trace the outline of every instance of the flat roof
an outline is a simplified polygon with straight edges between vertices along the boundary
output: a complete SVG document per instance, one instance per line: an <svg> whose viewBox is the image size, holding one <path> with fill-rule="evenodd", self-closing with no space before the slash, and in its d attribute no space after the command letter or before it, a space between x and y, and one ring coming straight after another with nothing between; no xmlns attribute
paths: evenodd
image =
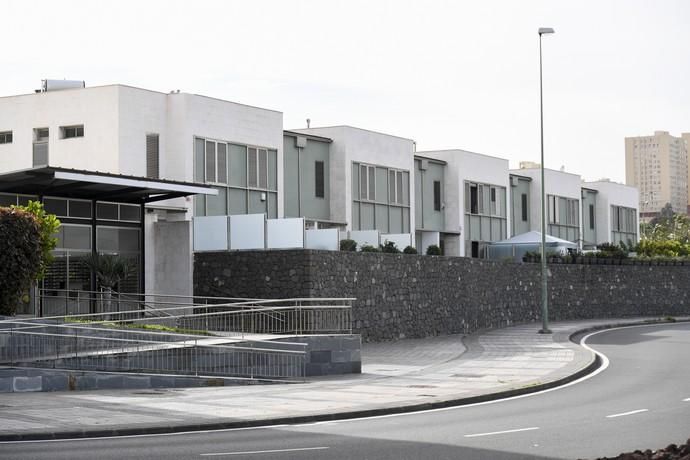
<svg viewBox="0 0 690 460"><path fill-rule="evenodd" d="M398 138L415 143L414 139L404 137L364 128L361 128L349 125L334 125L330 126L324 126L305 128L294 128L289 131L296 132L301 134L305 131L310 130L330 129L339 128L343 128L361 131Z"/></svg>
<svg viewBox="0 0 690 460"><path fill-rule="evenodd" d="M414 154L414 159L420 159L429 160L429 161L444 165L448 165L446 161L435 158L428 157L421 155Z"/></svg>
<svg viewBox="0 0 690 460"><path fill-rule="evenodd" d="M285 136L286 135L297 137L297 136L306 137L306 138L321 141L332 143L333 141L332 139L327 137L311 134L292 131L288 130L284 130L283 132Z"/></svg>
<svg viewBox="0 0 690 460"><path fill-rule="evenodd" d="M141 204L197 194L210 195L217 195L218 191L203 184L158 179L55 167L39 167L0 174L0 192L22 194L49 196L106 201L112 201Z"/></svg>

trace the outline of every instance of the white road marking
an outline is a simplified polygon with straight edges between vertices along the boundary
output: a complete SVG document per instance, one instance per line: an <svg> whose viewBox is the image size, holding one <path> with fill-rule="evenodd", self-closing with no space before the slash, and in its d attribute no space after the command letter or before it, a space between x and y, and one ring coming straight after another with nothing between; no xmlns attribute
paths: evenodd
<svg viewBox="0 0 690 460"><path fill-rule="evenodd" d="M464 437L469 438L487 436L503 434L520 432L537 430L541 429L538 427L530 427L526 428L516 429L511 430L507 430L494 432L480 433L476 434L464 435Z"/></svg>
<svg viewBox="0 0 690 460"><path fill-rule="evenodd" d="M669 324L645 324L641 325L624 326L604 329L590 333L581 339L580 343L582 347L599 356L602 361L601 366L595 371L576 380L560 386L543 390L537 392L477 403L411 412L368 417L362 417L328 421L334 424L355 422L365 420L400 417L426 413L457 410L478 406L493 404L535 396L563 389L580 383L594 377L607 369L610 363L608 358L602 353L595 350L586 344L587 339L595 335L616 330L649 327ZM41 443L72 442L77 441L84 442L107 439L119 439L185 435L217 433L247 430L253 430L272 429L284 427L295 427L295 425L285 424L278 424L254 427L234 428L215 430L203 430L150 434L144 434L117 436L111 436L65 439L26 440L16 441L0 441L0 445L5 444L18 444ZM675 325L683 325L685 322L681 322ZM690 401L688 397L685 401Z"/></svg>
<svg viewBox="0 0 690 460"><path fill-rule="evenodd" d="M619 417L636 414L646 412L649 410L647 409L637 409L639 410L635 410L627 412L615 414L607 415L606 418L614 418Z"/></svg>
<svg viewBox="0 0 690 460"><path fill-rule="evenodd" d="M203 453L199 455L204 456L224 456L239 455L262 454L272 453L293 452L304 451L321 450L325 450L330 448L328 447L308 447L306 448L280 449L273 450L251 451L234 452L214 453Z"/></svg>

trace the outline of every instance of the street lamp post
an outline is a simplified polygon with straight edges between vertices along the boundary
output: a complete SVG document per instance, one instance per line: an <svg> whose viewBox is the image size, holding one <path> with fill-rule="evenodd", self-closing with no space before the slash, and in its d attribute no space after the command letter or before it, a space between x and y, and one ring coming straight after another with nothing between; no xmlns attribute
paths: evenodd
<svg viewBox="0 0 690 460"><path fill-rule="evenodd" d="M540 166L541 178L541 285L541 294L542 324L542 328L538 333L547 334L551 333L548 323L548 294L546 250L545 238L546 234L545 193L544 170L544 141L543 118L543 96L542 73L542 35L547 34L554 34L554 28L539 28L538 32L539 38L539 66L540 88L540 121L541 143L541 162Z"/></svg>

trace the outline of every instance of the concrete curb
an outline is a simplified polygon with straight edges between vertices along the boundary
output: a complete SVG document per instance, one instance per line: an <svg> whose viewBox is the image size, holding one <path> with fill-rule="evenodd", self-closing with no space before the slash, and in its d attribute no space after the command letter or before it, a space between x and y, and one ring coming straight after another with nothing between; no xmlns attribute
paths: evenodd
<svg viewBox="0 0 690 460"><path fill-rule="evenodd" d="M567 384L593 372L601 366L601 360L597 354L592 353L592 359L588 365L570 375L546 383L481 395L400 406L324 414L318 414L290 417L283 417L255 420L229 421L221 422L126 428L65 431L0 435L0 442L45 440L91 438L179 433L197 431L208 431L271 426L275 425L296 424L341 420L407 413L450 407L457 407L535 393ZM590 332L620 327L690 322L690 319L670 320L659 319L629 322L618 322L579 329L570 334L569 338Z"/></svg>

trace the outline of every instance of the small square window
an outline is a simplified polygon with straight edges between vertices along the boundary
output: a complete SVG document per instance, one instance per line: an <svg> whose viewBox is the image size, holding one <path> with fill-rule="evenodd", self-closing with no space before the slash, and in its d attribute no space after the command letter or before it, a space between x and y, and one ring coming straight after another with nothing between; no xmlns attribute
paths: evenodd
<svg viewBox="0 0 690 460"><path fill-rule="evenodd" d="M13 139L13 136L12 131L6 131L4 132L0 132L0 144L7 144L12 143Z"/></svg>

